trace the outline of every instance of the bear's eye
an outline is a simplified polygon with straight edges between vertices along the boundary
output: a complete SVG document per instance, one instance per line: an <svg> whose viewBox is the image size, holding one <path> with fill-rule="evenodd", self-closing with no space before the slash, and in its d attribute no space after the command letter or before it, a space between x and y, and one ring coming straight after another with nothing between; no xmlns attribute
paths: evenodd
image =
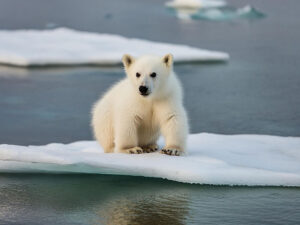
<svg viewBox="0 0 300 225"><path fill-rule="evenodd" d="M157 77L156 76L156 73L152 73L149 75L153 78Z"/></svg>
<svg viewBox="0 0 300 225"><path fill-rule="evenodd" d="M139 78L141 76L140 73L136 73L136 77Z"/></svg>

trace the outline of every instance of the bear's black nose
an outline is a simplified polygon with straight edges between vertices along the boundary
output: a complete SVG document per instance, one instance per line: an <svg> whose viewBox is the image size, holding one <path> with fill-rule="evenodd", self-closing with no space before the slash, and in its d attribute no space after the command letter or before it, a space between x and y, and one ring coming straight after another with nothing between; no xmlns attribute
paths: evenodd
<svg viewBox="0 0 300 225"><path fill-rule="evenodd" d="M144 86L140 86L139 89L140 93L143 95L147 93L148 89L148 87Z"/></svg>

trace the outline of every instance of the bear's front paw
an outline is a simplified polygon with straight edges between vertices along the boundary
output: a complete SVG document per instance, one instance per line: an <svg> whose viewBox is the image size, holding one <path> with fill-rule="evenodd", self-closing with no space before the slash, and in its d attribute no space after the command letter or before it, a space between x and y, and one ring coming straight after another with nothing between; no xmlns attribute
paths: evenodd
<svg viewBox="0 0 300 225"><path fill-rule="evenodd" d="M177 149L171 148L163 148L160 152L160 153L169 155L178 156L182 155L183 153L182 151Z"/></svg>
<svg viewBox="0 0 300 225"><path fill-rule="evenodd" d="M142 147L144 153L149 153L154 152L158 150L158 145L156 144L151 144L153 145L149 145Z"/></svg>
<svg viewBox="0 0 300 225"><path fill-rule="evenodd" d="M130 154L142 154L143 153L143 149L140 147L135 147L127 149L124 151Z"/></svg>

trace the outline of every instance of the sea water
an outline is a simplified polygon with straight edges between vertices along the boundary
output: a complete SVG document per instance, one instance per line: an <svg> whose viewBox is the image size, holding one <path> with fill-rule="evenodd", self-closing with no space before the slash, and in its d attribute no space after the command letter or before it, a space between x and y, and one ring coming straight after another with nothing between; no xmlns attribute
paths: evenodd
<svg viewBox="0 0 300 225"><path fill-rule="evenodd" d="M300 136L300 88L299 65L300 53L299 44L300 36L298 14L299 2L295 0L287 2L276 0L269 2L257 0L250 2L254 7L267 14L266 18L254 21L236 20L229 23L193 20L187 21L176 18L169 14L161 1L133 1L127 2L119 0L107 1L47 1L29 0L23 3L14 0L0 2L0 29L17 29L30 28L43 29L50 23L87 31L118 34L131 37L182 44L228 52L231 57L229 63L215 64L183 64L174 66L185 88L185 104L190 118L191 132L208 132L228 134L250 133L257 134L269 134L285 136ZM284 188L262 187L257 188L189 185L164 180L123 176L67 175L29 175L1 174L0 179L0 224L201 224L299 224L300 198L300 188ZM94 101L110 86L126 75L121 68L78 67L66 68L33 68L25 69L0 66L0 143L27 145L57 142L67 143L72 141L93 139L89 125L90 117L90 109ZM230 2L238 7L250 3L246 1Z"/></svg>

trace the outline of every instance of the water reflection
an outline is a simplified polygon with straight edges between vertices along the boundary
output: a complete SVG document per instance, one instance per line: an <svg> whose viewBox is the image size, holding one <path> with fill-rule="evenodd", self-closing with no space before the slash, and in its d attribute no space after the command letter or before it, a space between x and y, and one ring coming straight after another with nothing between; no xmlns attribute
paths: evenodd
<svg viewBox="0 0 300 225"><path fill-rule="evenodd" d="M70 224L74 223L85 224L131 225L140 224L171 224L178 225L185 224L189 209L188 205L189 199L188 189L185 189L183 184L171 182L166 182L159 179L150 179L130 177L114 176L96 176L64 175L57 176L49 175L0 175L0 222L11 223L18 223L25 220L28 223L41 224L47 222L58 224Z"/></svg>
<svg viewBox="0 0 300 225"><path fill-rule="evenodd" d="M188 215L188 209L189 196L187 192L178 188L163 187L159 189L147 188L139 191L133 190L122 195L111 199L104 205L99 205L99 209L98 214L101 222L110 225L136 225L143 224L148 225L159 224L166 225L170 224L179 225L185 224L186 219Z"/></svg>
<svg viewBox="0 0 300 225"><path fill-rule="evenodd" d="M299 188L267 188L231 187L192 185L157 179L123 176L85 175L5 175L1 174L0 179L0 224L36 224L61 224L65 225L72 224L139 225L158 225L209 224L267 224L298 224L300 219L299 211L300 207L300 199Z"/></svg>

